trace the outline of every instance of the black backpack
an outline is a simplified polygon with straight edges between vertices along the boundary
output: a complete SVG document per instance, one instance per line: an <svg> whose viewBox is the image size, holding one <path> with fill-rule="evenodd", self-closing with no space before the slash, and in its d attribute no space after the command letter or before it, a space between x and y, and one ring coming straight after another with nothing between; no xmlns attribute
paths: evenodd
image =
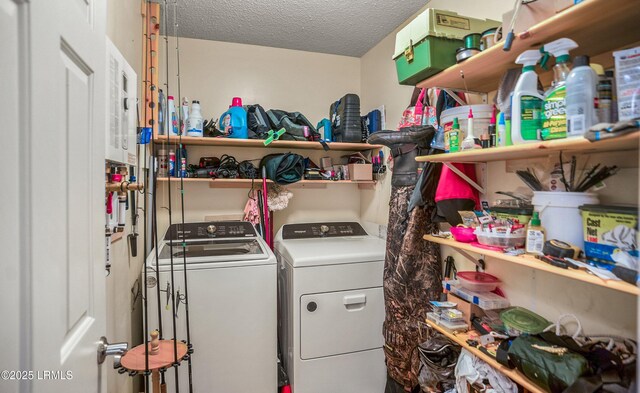
<svg viewBox="0 0 640 393"><path fill-rule="evenodd" d="M271 128L269 118L266 112L262 106L258 104L253 105L246 105L245 109L247 113L247 121L248 135L249 139L266 139L268 136L268 132Z"/></svg>

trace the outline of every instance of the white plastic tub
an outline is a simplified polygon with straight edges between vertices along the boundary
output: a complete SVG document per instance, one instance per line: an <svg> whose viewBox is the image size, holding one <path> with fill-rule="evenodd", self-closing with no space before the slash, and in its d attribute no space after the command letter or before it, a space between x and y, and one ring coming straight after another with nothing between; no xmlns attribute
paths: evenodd
<svg viewBox="0 0 640 393"><path fill-rule="evenodd" d="M467 134L467 122L470 106L472 110L474 118L474 136L479 138L481 134L486 133L489 125L492 113L492 105L481 104L480 105L462 106L451 108L443 111L441 115L441 121L440 123L445 131L450 130L452 127L454 118L457 117L461 129L466 137ZM464 138L460 138L461 142Z"/></svg>
<svg viewBox="0 0 640 393"><path fill-rule="evenodd" d="M532 200L534 206L534 210L540 213L541 224L546 230L546 240L557 239L574 245L584 250L584 242L582 224L582 219L579 206L587 204L599 204L598 194L590 193L566 192L557 192L535 191Z"/></svg>

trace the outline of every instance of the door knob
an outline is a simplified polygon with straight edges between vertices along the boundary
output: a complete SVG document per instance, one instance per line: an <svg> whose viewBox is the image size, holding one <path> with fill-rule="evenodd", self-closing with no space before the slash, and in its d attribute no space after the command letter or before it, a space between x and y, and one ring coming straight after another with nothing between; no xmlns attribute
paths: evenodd
<svg viewBox="0 0 640 393"><path fill-rule="evenodd" d="M121 358L128 350L128 343L124 342L120 343L116 343L110 344L104 336L100 338L98 345L97 358L98 364L102 364L105 360L107 356L114 356L114 369L117 369L121 367Z"/></svg>

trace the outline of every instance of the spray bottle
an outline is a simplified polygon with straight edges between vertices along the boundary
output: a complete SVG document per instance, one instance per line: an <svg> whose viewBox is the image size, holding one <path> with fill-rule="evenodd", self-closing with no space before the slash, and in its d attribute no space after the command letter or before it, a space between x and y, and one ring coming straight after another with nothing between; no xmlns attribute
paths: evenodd
<svg viewBox="0 0 640 393"><path fill-rule="evenodd" d="M566 88L565 81L570 71L569 63L570 61L569 51L578 47L577 43L565 37L544 45L540 52L547 52L556 58L556 63L553 68L554 76L554 80L551 87L545 92L544 99L541 139L546 140L564 138L567 136L566 93ZM543 67L547 57L546 54L541 63Z"/></svg>
<svg viewBox="0 0 640 393"><path fill-rule="evenodd" d="M518 80L512 96L512 104L511 135L513 144L536 142L541 128L541 114L544 97L538 90L538 77L535 71L535 66L543 55L537 50L528 50L520 54L515 63L523 65L522 73Z"/></svg>

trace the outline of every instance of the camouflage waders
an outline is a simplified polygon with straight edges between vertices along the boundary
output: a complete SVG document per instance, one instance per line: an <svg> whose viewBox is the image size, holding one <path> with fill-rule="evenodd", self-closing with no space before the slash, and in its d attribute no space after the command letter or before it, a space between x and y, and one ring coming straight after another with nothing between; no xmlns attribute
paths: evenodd
<svg viewBox="0 0 640 393"><path fill-rule="evenodd" d="M422 236L437 228L437 224L430 222L435 205L429 203L423 207L417 207L407 214L407 208L414 186L392 187L388 228L387 247L384 270L385 319L383 329L385 344L384 348L388 373L390 377L403 386L405 390L410 391L419 383L417 379L420 363L417 346L428 338L429 332L425 323L426 315L430 310L429 300L437 299L442 291L441 276L440 246L434 243L423 241Z"/></svg>

